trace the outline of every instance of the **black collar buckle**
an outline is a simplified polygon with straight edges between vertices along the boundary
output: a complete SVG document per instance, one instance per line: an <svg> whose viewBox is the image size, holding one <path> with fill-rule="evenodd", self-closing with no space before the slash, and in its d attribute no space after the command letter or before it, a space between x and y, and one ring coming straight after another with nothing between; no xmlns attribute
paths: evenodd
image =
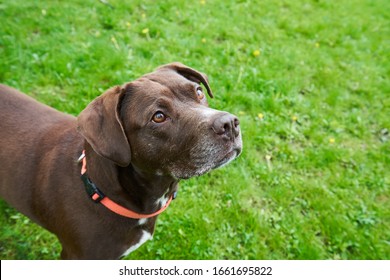
<svg viewBox="0 0 390 280"><path fill-rule="evenodd" d="M100 191L97 187L89 178L86 173L85 173L81 175L81 178L84 184L86 191L88 195L94 202L98 203L105 197L104 193Z"/></svg>

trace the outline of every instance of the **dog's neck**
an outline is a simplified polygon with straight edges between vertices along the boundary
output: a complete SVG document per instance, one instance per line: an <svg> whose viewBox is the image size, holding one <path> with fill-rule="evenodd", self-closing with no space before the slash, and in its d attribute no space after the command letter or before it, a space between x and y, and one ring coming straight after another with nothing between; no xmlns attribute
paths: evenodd
<svg viewBox="0 0 390 280"><path fill-rule="evenodd" d="M126 167L121 167L94 152L90 145L86 142L85 147L85 152L87 159L87 173L91 180L112 200L127 208L139 213L146 214L152 213L163 207L170 196L177 190L178 184L178 180L168 176L147 173L140 170L131 164Z"/></svg>
<svg viewBox="0 0 390 280"><path fill-rule="evenodd" d="M177 189L178 181L170 177L153 174L144 173L132 165L125 167L118 167L118 176L120 185L134 201L141 212L152 213L163 207L166 203L168 199Z"/></svg>

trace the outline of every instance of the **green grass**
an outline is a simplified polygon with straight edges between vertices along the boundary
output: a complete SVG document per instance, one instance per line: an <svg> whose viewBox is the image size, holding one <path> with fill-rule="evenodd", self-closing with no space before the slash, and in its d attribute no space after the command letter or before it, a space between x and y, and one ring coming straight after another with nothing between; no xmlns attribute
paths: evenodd
<svg viewBox="0 0 390 280"><path fill-rule="evenodd" d="M181 182L178 198L158 220L154 238L128 257L132 259L390 259L390 61L390 2L386 0L294 1L119 1L109 0L110 6L98 1L40 1L2 0L0 4L0 82L13 86L41 101L62 111L76 115L95 97L111 86L132 80L162 64L179 61L207 73L216 98L209 101L212 107L232 112L240 117L245 150L241 157L228 166L204 176ZM0 259L58 259L60 246L54 237L10 208L4 202L0 204Z"/></svg>

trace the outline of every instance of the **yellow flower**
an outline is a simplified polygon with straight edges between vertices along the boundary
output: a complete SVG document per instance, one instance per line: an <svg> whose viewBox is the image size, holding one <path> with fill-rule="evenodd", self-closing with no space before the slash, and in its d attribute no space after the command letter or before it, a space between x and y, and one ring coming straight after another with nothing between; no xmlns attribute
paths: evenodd
<svg viewBox="0 0 390 280"><path fill-rule="evenodd" d="M254 50L256 51L252 51L254 52L252 53L254 57L256 57L260 55L261 54L260 50Z"/></svg>
<svg viewBox="0 0 390 280"><path fill-rule="evenodd" d="M317 41L315 44L316 49L317 48L321 47L320 46L320 45Z"/></svg>
<svg viewBox="0 0 390 280"><path fill-rule="evenodd" d="M131 26L131 23L130 22L126 22L127 29L128 28L132 27Z"/></svg>
<svg viewBox="0 0 390 280"><path fill-rule="evenodd" d="M142 31L143 34L148 34L149 32L149 28L144 28Z"/></svg>
<svg viewBox="0 0 390 280"><path fill-rule="evenodd" d="M201 42L204 43L206 43L207 42L206 38L202 38Z"/></svg>
<svg viewBox="0 0 390 280"><path fill-rule="evenodd" d="M291 116L293 117L291 118L293 122L296 122L298 119L298 117L294 115L295 116Z"/></svg>
<svg viewBox="0 0 390 280"><path fill-rule="evenodd" d="M266 155L265 158L268 162L269 161L272 159L272 156L270 155Z"/></svg>
<svg viewBox="0 0 390 280"><path fill-rule="evenodd" d="M260 120L262 120L264 118L264 114L260 113L257 115Z"/></svg>
<svg viewBox="0 0 390 280"><path fill-rule="evenodd" d="M203 5L207 4L206 3L206 1L204 0L200 0L200 4Z"/></svg>
<svg viewBox="0 0 390 280"><path fill-rule="evenodd" d="M330 144L336 143L334 142L336 141L335 138L330 138L329 141Z"/></svg>
<svg viewBox="0 0 390 280"><path fill-rule="evenodd" d="M120 49L120 48L116 39L113 35L111 38L112 43L113 43L115 48L118 50Z"/></svg>

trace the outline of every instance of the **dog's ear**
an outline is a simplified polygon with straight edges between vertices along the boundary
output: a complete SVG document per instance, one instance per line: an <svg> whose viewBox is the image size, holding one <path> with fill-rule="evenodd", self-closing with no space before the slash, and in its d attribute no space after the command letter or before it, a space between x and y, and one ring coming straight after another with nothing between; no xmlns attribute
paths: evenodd
<svg viewBox="0 0 390 280"><path fill-rule="evenodd" d="M164 65L158 68L157 70L166 68L171 69L175 71L179 74L185 77L190 80L198 83L202 83L205 87L210 97L213 98L213 95L206 75L196 70L189 67L178 62L177 62L169 64L165 65Z"/></svg>
<svg viewBox="0 0 390 280"><path fill-rule="evenodd" d="M117 86L108 90L102 95L91 102L80 114L77 119L79 131L82 135L92 147L96 153L112 161L121 166L127 166L130 164L131 156L131 152L129 143L123 128L121 120L119 116L120 105L124 94L121 87Z"/></svg>

